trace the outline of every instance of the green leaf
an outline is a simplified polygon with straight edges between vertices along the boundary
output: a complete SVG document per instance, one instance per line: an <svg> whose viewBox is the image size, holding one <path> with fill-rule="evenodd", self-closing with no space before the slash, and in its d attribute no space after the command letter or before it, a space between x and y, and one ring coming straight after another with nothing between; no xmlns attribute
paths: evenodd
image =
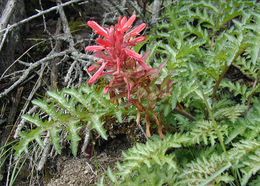
<svg viewBox="0 0 260 186"><path fill-rule="evenodd" d="M91 124L90 128L93 129L95 129L101 136L103 138L107 140L107 136L106 131L103 127L103 121L102 123L100 119L101 115L97 114L93 114L89 117L91 118L90 121L91 119Z"/></svg>
<svg viewBox="0 0 260 186"><path fill-rule="evenodd" d="M51 142L53 145L56 151L60 154L61 154L61 148L59 143L61 138L60 137L58 134L61 129L60 127L54 127L50 130L49 130L50 132Z"/></svg>
<svg viewBox="0 0 260 186"><path fill-rule="evenodd" d="M14 155L16 159L20 156L23 151L28 152L28 147L29 143L36 139L38 139L38 143L41 144L40 140L39 142L40 136L41 134L47 130L44 128L39 127L35 129L33 129L28 133L23 133L23 139L21 139L19 143L14 147L15 151L15 154Z"/></svg>
<svg viewBox="0 0 260 186"><path fill-rule="evenodd" d="M37 106L39 107L50 116L53 120L57 121L61 119L61 117L54 107L54 104L50 104L50 106L46 101L40 100L33 100L32 103Z"/></svg>
<svg viewBox="0 0 260 186"><path fill-rule="evenodd" d="M70 147L72 151L72 153L76 158L77 154L78 148L78 143L81 139L79 135L78 134L78 130L82 127L77 124L81 121L78 119L76 119L71 121L67 124L67 128L65 129L69 132L69 136L68 134L67 138L70 142Z"/></svg>
<svg viewBox="0 0 260 186"><path fill-rule="evenodd" d="M39 127L44 125L41 119L40 119L38 114L37 113L34 117L30 115L26 114L22 116L22 119L24 119L34 124Z"/></svg>

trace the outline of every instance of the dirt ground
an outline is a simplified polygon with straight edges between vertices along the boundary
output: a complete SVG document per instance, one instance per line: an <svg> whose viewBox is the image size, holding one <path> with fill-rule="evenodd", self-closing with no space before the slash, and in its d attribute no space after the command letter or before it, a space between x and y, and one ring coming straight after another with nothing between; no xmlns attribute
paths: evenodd
<svg viewBox="0 0 260 186"><path fill-rule="evenodd" d="M107 170L108 166L113 169L115 166L117 161L122 161L122 151L127 150L130 146L130 145L125 136L121 136L110 141L104 146L100 150L100 152L94 152L98 154L93 156L89 159L85 157L74 158L63 156L58 157L56 161L56 171L51 172L52 170L48 166L45 170L44 185L51 186L58 186L56 185L64 186L69 185L74 186L78 186L93 185L99 182L101 177Z"/></svg>

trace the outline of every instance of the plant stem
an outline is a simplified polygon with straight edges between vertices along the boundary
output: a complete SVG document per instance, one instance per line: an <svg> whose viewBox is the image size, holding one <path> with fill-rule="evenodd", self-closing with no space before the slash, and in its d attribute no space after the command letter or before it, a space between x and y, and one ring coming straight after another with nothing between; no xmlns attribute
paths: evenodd
<svg viewBox="0 0 260 186"><path fill-rule="evenodd" d="M249 111L252 98L255 92L254 90L250 95L248 99L247 106L247 108L244 114L244 119L246 119L247 113ZM260 72L259 70L257 78L255 80L253 85L253 89L255 89L258 83L259 76L258 78L259 74L260 76Z"/></svg>
<svg viewBox="0 0 260 186"><path fill-rule="evenodd" d="M230 65L226 66L223 71L219 77L213 90L212 98L213 102L216 96L216 93L220 84L220 83L224 77L226 73L230 67L242 53L246 50L247 46L248 45L244 46L240 51L238 51L236 55L232 61Z"/></svg>
<svg viewBox="0 0 260 186"><path fill-rule="evenodd" d="M207 100L208 100L206 95L205 95L201 85L197 78L197 77L193 71L193 75L198 86L202 94L204 102L208 111L208 113L211 119L214 126L216 126L215 129L216 127L216 132L222 148L229 163L230 161L230 159L229 158L224 144L223 137L217 126L218 125L217 122L216 122L211 109L209 104Z"/></svg>
<svg viewBox="0 0 260 186"><path fill-rule="evenodd" d="M192 121L196 121L196 118L190 114L177 108L176 107L173 111L177 113L182 115Z"/></svg>

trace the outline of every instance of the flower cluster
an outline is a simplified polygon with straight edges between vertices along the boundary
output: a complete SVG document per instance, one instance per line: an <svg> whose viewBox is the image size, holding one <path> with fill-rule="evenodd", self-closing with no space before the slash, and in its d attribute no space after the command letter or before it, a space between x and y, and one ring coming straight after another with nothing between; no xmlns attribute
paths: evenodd
<svg viewBox="0 0 260 186"><path fill-rule="evenodd" d="M132 15L129 19L118 17L118 23L108 28L104 28L94 21L88 21L88 25L100 36L96 41L97 45L87 46L84 50L94 52L95 57L100 59L88 68L88 72L96 71L93 76L89 79L88 83L91 84L101 77L108 75L109 79L109 83L102 92L105 93L109 93L111 101L117 100L120 98L126 97L130 103L138 109L137 120L138 125L140 122L141 113L145 113L146 125L146 130L147 136L150 136L150 123L148 113L150 110L158 126L158 132L163 140L162 130L160 121L153 110L153 104L162 94L161 89L157 95L151 89L154 85L154 79L156 79L164 64L162 64L157 68L151 68L144 62L150 53L148 53L142 56L131 49L132 47L145 40L145 37L139 35L141 31L143 31L146 26L145 22L128 32L136 18L136 15ZM143 99L149 102L146 107L142 104Z"/></svg>
<svg viewBox="0 0 260 186"><path fill-rule="evenodd" d="M111 75L112 77L108 86L104 89L104 93L110 92L110 95L115 94L115 89L119 88L121 89L119 97L123 97L125 94L130 102L130 95L131 91L135 89L151 75L155 73L156 70L151 68L144 62L147 56L148 55L142 56L131 49L131 47L136 45L146 39L142 36L136 37L146 26L145 22L141 24L131 31L125 34L131 27L136 18L136 15L133 15L127 20L126 16L121 19L121 17L118 18L118 23L110 28L104 28L94 21L88 21L88 25L98 34L105 38L97 38L96 43L99 45L88 46L84 49L87 51L93 51L96 57L101 59L88 68L88 72L92 72L96 70L95 74L91 77L88 83L91 84L95 82L99 77L106 75Z"/></svg>

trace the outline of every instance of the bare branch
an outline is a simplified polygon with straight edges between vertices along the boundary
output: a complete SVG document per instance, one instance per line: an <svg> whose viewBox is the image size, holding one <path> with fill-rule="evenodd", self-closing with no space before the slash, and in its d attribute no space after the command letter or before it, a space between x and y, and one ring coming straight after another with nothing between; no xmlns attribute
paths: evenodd
<svg viewBox="0 0 260 186"><path fill-rule="evenodd" d="M9 21L10 17L12 14L15 8L16 4L16 1L18 0L8 0L8 2L6 4L5 8L2 13L0 20L0 30L5 29ZM0 31L0 38L2 41L2 35Z"/></svg>
<svg viewBox="0 0 260 186"><path fill-rule="evenodd" d="M156 22L159 17L160 8L161 4L161 0L154 0L153 6L152 19L152 24L156 23Z"/></svg>
<svg viewBox="0 0 260 186"><path fill-rule="evenodd" d="M71 52L71 50L67 50L57 53L51 54L40 60L34 63L31 63L29 68L26 69L23 74L13 85L6 89L1 93L0 94L0 98L6 95L18 85L25 80L31 71L40 65L47 62L48 61L54 59L54 58L63 56Z"/></svg>
<svg viewBox="0 0 260 186"><path fill-rule="evenodd" d="M20 21L14 24L10 25L9 30L10 31L14 28L20 25L30 21L33 19L45 14L50 12L56 10L61 7L67 6L71 4L82 0L71 0L71 1L64 3L61 4L50 8L46 10L38 12L38 13L34 15ZM9 28L3 28L5 29L1 29L0 32L1 33L7 30Z"/></svg>

